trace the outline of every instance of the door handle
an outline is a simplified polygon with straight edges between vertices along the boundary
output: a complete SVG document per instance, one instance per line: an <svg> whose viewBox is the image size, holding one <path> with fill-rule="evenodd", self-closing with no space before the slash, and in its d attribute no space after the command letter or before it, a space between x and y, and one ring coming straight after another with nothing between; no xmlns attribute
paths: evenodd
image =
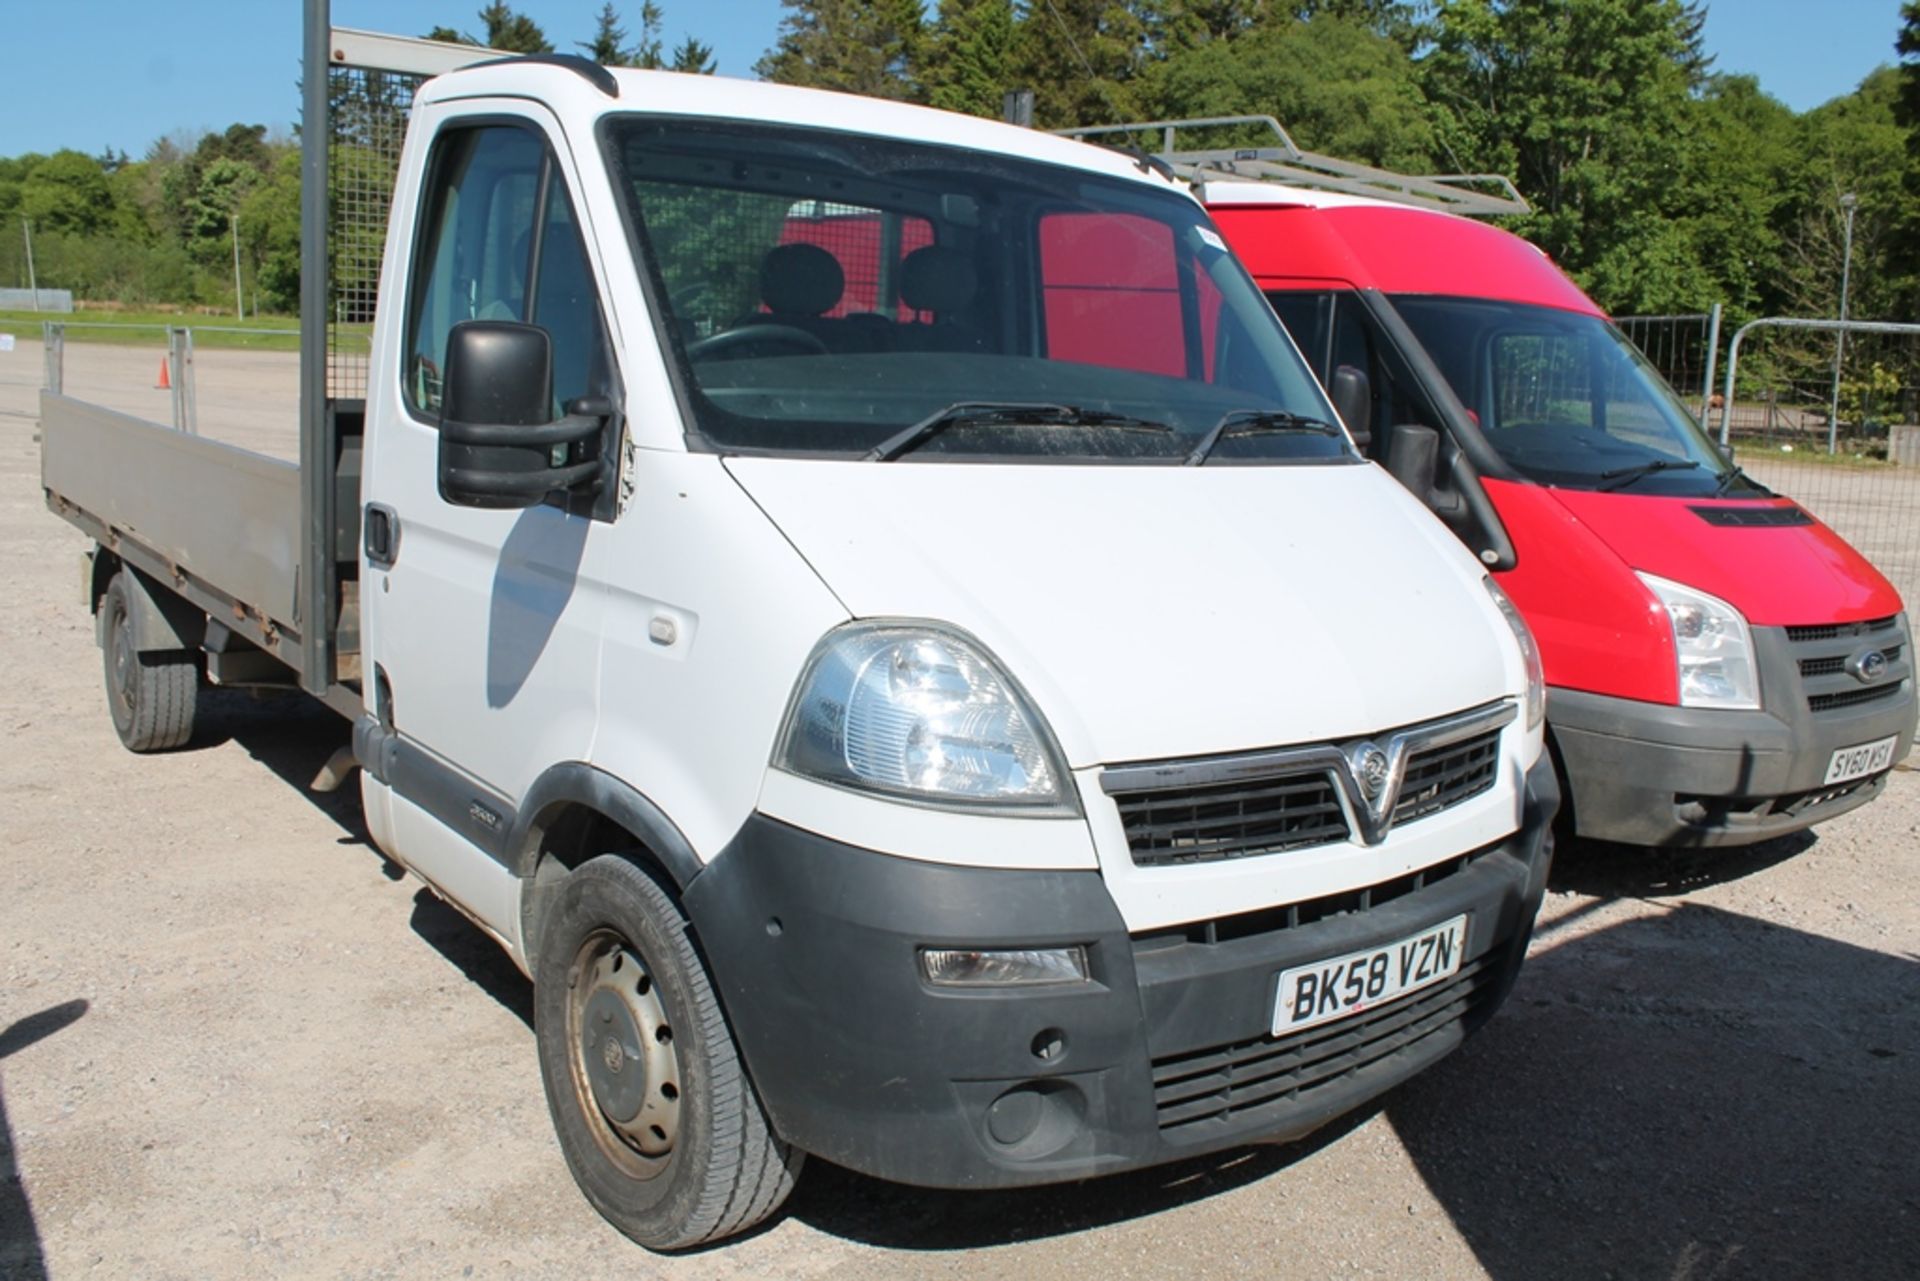
<svg viewBox="0 0 1920 1281"><path fill-rule="evenodd" d="M391 508L381 503L368 503L365 508L363 522L363 545L367 561L372 568L383 569L390 568L396 561L399 548L401 528L398 514Z"/></svg>

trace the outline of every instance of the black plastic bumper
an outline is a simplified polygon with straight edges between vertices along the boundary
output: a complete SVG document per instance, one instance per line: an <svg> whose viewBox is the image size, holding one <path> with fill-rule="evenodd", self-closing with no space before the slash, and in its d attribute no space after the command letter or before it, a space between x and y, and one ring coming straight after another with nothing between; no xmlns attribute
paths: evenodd
<svg viewBox="0 0 1920 1281"><path fill-rule="evenodd" d="M1811 716L1795 687L1760 711L1719 711L1681 708L1558 689L1549 690L1548 720L1566 768L1574 823L1580 836L1640 845L1726 846L1750 843L1797 831L1863 805L1884 790L1885 772L1829 788L1824 779L1834 751L1896 736L1892 762L1906 757L1915 732L1916 700L1910 683L1899 695L1855 709Z"/></svg>
<svg viewBox="0 0 1920 1281"><path fill-rule="evenodd" d="M1547 875L1558 790L1544 756L1529 777L1524 827L1509 838L1433 870L1431 884L1393 883L1364 911L1351 899L1314 905L1289 927L1286 911L1253 913L1170 935L1131 939L1098 873L977 869L931 864L855 849L757 815L689 888L685 900L754 1080L778 1133L804 1150L876 1177L939 1188L1042 1184L1141 1167L1241 1144L1297 1138L1398 1083L1448 1052L1498 1007L1520 966ZM1277 977L1285 968L1395 941L1463 913L1470 918L1460 975L1383 1007L1275 1041L1270 1034ZM934 988L921 977L916 952L923 946L1071 946L1088 948L1090 983L983 991Z"/></svg>

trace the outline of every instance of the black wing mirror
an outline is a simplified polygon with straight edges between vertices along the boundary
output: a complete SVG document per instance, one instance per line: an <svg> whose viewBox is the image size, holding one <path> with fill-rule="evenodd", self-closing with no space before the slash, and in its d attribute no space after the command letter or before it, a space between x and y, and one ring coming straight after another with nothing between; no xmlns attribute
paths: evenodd
<svg viewBox="0 0 1920 1281"><path fill-rule="evenodd" d="M567 416L552 419L552 343L546 329L516 322L468 321L454 325L449 334L445 361L438 453L439 491L444 500L457 505L502 509L533 507L553 492L592 493L600 487L601 467L597 447L611 406L599 398L575 402Z"/></svg>
<svg viewBox="0 0 1920 1281"><path fill-rule="evenodd" d="M1367 453L1371 440L1372 398L1368 375L1357 367L1343 364L1335 369L1331 389L1331 398L1336 409L1362 454Z"/></svg>

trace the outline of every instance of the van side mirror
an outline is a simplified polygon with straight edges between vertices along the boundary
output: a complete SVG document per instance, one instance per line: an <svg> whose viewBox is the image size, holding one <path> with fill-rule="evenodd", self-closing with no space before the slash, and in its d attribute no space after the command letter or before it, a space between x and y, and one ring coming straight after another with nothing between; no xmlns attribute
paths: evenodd
<svg viewBox="0 0 1920 1281"><path fill-rule="evenodd" d="M1335 370L1330 391L1333 404L1361 452L1366 453L1371 442L1372 399L1369 378L1365 372L1354 366L1342 364Z"/></svg>
<svg viewBox="0 0 1920 1281"><path fill-rule="evenodd" d="M466 320L451 327L444 365L437 468L440 496L450 504L506 510L533 506L555 491L593 493L599 486L601 465L594 448L611 408L603 401L575 402L576 411L554 421L551 411L552 365L551 341L546 329L516 322Z"/></svg>
<svg viewBox="0 0 1920 1281"><path fill-rule="evenodd" d="M1436 479L1440 438L1437 430L1421 424L1398 424L1392 427L1386 469L1405 488L1423 503L1431 506Z"/></svg>

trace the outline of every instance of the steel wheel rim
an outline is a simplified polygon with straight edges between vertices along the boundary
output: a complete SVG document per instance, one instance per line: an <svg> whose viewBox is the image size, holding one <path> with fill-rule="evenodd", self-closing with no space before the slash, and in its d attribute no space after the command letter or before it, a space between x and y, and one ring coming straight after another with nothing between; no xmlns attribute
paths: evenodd
<svg viewBox="0 0 1920 1281"><path fill-rule="evenodd" d="M109 662L112 676L112 691L120 706L130 713L134 704L137 684L137 658L133 643L130 615L125 609L116 607L110 626Z"/></svg>
<svg viewBox="0 0 1920 1281"><path fill-rule="evenodd" d="M681 1103L680 1077L671 1021L649 968L625 939L604 929L589 936L582 944L569 973L567 1049L577 1103L603 1153L632 1178L649 1179L658 1175L672 1158L679 1134Z"/></svg>

